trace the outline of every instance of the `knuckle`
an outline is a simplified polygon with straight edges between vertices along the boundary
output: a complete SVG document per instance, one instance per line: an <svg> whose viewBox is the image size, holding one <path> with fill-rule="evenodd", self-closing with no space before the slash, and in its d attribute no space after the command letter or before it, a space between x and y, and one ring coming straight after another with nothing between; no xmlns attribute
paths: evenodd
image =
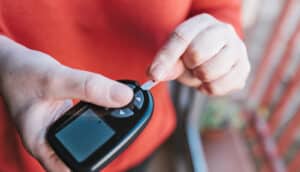
<svg viewBox="0 0 300 172"><path fill-rule="evenodd" d="M87 75L89 76L86 76L82 84L83 84L82 89L82 90L84 97L91 98L92 98L96 95L92 94L95 93L97 90L97 85L95 84L96 80L96 77L92 75Z"/></svg>
<svg viewBox="0 0 300 172"><path fill-rule="evenodd" d="M249 62L247 60L247 63L245 67L245 73L246 73L245 75L246 79L249 75L251 71L251 66Z"/></svg>
<svg viewBox="0 0 300 172"><path fill-rule="evenodd" d="M220 32L222 32L224 34L224 38L227 39L228 42L235 43L241 41L235 30L235 29L231 24L225 23L220 23L219 26L220 30L219 28Z"/></svg>
<svg viewBox="0 0 300 172"><path fill-rule="evenodd" d="M214 74L207 68L203 66L201 66L197 68L194 72L194 73L198 79L199 78L202 81L207 82L212 81L210 80L214 79Z"/></svg>
<svg viewBox="0 0 300 172"><path fill-rule="evenodd" d="M194 76L200 79L200 80L204 80L202 79L206 76L204 76L205 74L205 72L202 67L198 67L194 70L193 71Z"/></svg>
<svg viewBox="0 0 300 172"><path fill-rule="evenodd" d="M242 61L239 68L240 68L241 74L243 80L246 80L247 78L250 74L251 70L251 66L249 61L248 58L243 58L245 59L241 59Z"/></svg>
<svg viewBox="0 0 300 172"><path fill-rule="evenodd" d="M39 98L46 99L50 97L51 96L50 94L57 89L56 87L62 82L61 78L61 74L65 73L64 72L64 68L61 66L57 66L53 67L50 67L40 72L40 75L36 78L38 78L39 89L37 90Z"/></svg>
<svg viewBox="0 0 300 172"><path fill-rule="evenodd" d="M185 37L185 33L184 35L183 31L179 28L177 29L171 34L171 38L176 39L173 41L177 41L183 44L184 45L188 45L188 41L189 42Z"/></svg>
<svg viewBox="0 0 300 172"><path fill-rule="evenodd" d="M220 24L220 30L219 28L220 32L224 33L223 34L223 38L227 41L228 44L235 44L239 38L236 35L234 29L233 30L229 24Z"/></svg>
<svg viewBox="0 0 300 172"><path fill-rule="evenodd" d="M235 33L235 29L234 28L231 24L225 23L223 25L225 29L226 27L226 30L232 33Z"/></svg>
<svg viewBox="0 0 300 172"><path fill-rule="evenodd" d="M198 41L202 43L202 47L206 45L206 44L209 45L208 43L213 43L218 40L218 41L222 41L224 45L227 41L227 36L232 34L228 34L228 30L225 28L223 24L217 23L208 27L201 32L198 36L199 40Z"/></svg>
<svg viewBox="0 0 300 172"><path fill-rule="evenodd" d="M207 72L203 75L206 76L202 79L206 82L209 82L214 80L218 78L216 77L219 76L215 73L211 72Z"/></svg>
<svg viewBox="0 0 300 172"><path fill-rule="evenodd" d="M248 52L247 54L247 48L245 44L242 40L239 39L239 48L241 52L243 57L248 59L248 54L247 56Z"/></svg>
<svg viewBox="0 0 300 172"><path fill-rule="evenodd" d="M54 81L54 80L53 76L48 74L47 72L46 74L45 74L42 76L41 77L39 80L40 85L45 88L49 88Z"/></svg>
<svg viewBox="0 0 300 172"><path fill-rule="evenodd" d="M38 82L40 86L39 92L38 93L38 97L44 99L42 98L46 98L48 97L48 93L54 88L57 82L58 82L56 76L52 73L55 73L51 70L48 70L38 78Z"/></svg>
<svg viewBox="0 0 300 172"><path fill-rule="evenodd" d="M245 64L246 62L248 66L249 64L247 49L244 43L240 40L237 40L239 41L234 44L234 49L232 49L236 51L233 51L237 53L237 58L240 60L244 61ZM246 67L246 64L245 65Z"/></svg>
<svg viewBox="0 0 300 172"><path fill-rule="evenodd" d="M200 20L207 20L216 21L216 18L211 15L207 13L203 13L203 14L198 15Z"/></svg>
<svg viewBox="0 0 300 172"><path fill-rule="evenodd" d="M190 46L188 50L185 54L184 57L184 61L188 68L192 69L196 67L200 62L200 56L199 52L195 47L191 46Z"/></svg>

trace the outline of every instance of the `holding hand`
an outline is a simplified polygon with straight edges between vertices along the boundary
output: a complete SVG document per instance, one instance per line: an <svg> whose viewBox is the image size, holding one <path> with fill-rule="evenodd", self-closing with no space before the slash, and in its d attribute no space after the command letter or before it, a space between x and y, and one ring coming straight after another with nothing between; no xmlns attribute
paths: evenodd
<svg viewBox="0 0 300 172"><path fill-rule="evenodd" d="M101 75L85 71L76 70L62 65L48 55L40 52L28 49L6 38L0 36L0 91L8 108L10 114L15 123L24 144L29 153L35 157L44 166L47 171L60 172L70 171L50 147L46 142L45 135L48 127L72 105L71 99L76 98L102 106L111 107L120 107L125 105L130 102L133 96L132 90L127 86L107 78Z"/></svg>
<svg viewBox="0 0 300 172"><path fill-rule="evenodd" d="M186 21L177 27L169 39L157 54L155 59L150 68L149 73L153 80L162 81L177 79L182 83L196 88L208 94L215 95L224 95L235 90L242 89L245 85L246 80L250 71L250 66L245 45L239 37L232 26L221 22L211 16L206 14L202 14L194 17Z"/></svg>

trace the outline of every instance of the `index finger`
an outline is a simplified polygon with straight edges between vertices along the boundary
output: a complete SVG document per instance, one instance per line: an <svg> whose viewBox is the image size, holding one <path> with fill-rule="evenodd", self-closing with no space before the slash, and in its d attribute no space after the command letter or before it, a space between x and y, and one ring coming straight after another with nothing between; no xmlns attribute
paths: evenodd
<svg viewBox="0 0 300 172"><path fill-rule="evenodd" d="M212 16L206 14L198 15L184 22L177 27L165 44L159 51L155 57L154 61L150 68L150 74L153 79L159 81L163 80L170 70L176 63L184 53L188 46L196 35L200 32L213 24L216 20Z"/></svg>

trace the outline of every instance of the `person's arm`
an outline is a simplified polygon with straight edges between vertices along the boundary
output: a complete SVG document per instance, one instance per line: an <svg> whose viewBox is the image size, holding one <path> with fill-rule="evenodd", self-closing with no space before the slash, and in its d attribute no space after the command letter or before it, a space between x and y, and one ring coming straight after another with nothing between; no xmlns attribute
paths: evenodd
<svg viewBox="0 0 300 172"><path fill-rule="evenodd" d="M0 96L4 98L4 102L7 106L9 114L13 120L20 135L23 143L28 152L38 160L44 167L48 171L55 171L65 172L69 170L49 146L46 141L45 137L48 126L72 105L71 98L79 99L102 106L111 107L120 107L125 105L132 99L133 93L129 87L98 74L94 73L70 68L61 64L49 55L41 52L29 49L3 36L0 36Z"/></svg>
<svg viewBox="0 0 300 172"><path fill-rule="evenodd" d="M207 13L215 17L221 21L231 24L235 29L239 36L242 36L242 29L241 18L242 20L241 14L241 10L242 0L193 0L191 11L191 15L195 15L203 13Z"/></svg>

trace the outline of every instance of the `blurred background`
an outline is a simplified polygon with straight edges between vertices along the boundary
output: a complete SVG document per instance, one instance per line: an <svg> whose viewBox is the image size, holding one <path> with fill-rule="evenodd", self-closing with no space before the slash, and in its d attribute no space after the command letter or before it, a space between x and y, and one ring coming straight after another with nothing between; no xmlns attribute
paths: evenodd
<svg viewBox="0 0 300 172"><path fill-rule="evenodd" d="M209 98L191 89L182 86L177 83L171 83L174 98L178 116L178 127L172 138L159 149L151 160L148 171L180 171L238 172L281 172L285 171L292 172L300 171L300 89L300 0L243 0L243 23L245 31L245 39L248 49L249 56L252 64L252 73L244 92L235 94L231 97Z"/></svg>

